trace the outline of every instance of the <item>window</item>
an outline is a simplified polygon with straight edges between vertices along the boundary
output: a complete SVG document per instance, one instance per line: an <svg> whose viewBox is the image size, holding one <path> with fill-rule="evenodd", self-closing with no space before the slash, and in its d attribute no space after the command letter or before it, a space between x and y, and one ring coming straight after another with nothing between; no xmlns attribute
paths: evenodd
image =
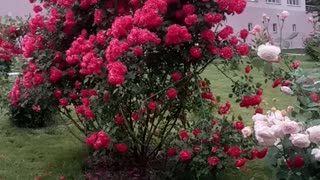
<svg viewBox="0 0 320 180"><path fill-rule="evenodd" d="M299 0L287 0L287 4L289 5L293 5L297 6L300 5Z"/></svg>
<svg viewBox="0 0 320 180"><path fill-rule="evenodd" d="M266 3L272 3L277 4L281 4L281 0L266 0Z"/></svg>
<svg viewBox="0 0 320 180"><path fill-rule="evenodd" d="M292 27L293 32L296 32L297 28L296 30L296 24L293 24Z"/></svg>
<svg viewBox="0 0 320 180"><path fill-rule="evenodd" d="M253 29L253 24L252 23L248 23L248 31L254 30Z"/></svg>
<svg viewBox="0 0 320 180"><path fill-rule="evenodd" d="M276 33L277 33L277 24L275 24L277 23L273 24L273 32Z"/></svg>

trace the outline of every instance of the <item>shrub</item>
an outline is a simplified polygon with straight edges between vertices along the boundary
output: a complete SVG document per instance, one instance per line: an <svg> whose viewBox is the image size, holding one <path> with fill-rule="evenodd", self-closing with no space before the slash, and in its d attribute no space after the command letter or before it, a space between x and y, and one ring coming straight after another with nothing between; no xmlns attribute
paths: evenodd
<svg viewBox="0 0 320 180"><path fill-rule="evenodd" d="M219 102L208 87L208 82L204 80L200 76L207 66L213 63L228 65L243 62L242 56L249 55L250 47L245 43L248 33L245 29L239 39L235 33L232 27L222 25L228 14L241 14L246 6L246 0L222 1L179 1L151 0L141 1L127 0L75 1L55 1L43 0L43 7L50 13L46 16L42 15L38 8L35 16L29 22L29 31L22 40L23 55L27 60L28 66L24 68L23 77L13 87L10 98L13 105L17 107L24 105L24 98L38 98L27 106L40 113L44 107L58 108L86 137L86 144L96 151L95 154L104 153L108 155L127 156L133 156L134 161L144 167L168 146L172 145L178 131L194 125L194 121L185 114L196 113L205 124L211 123L213 115L226 116L229 112L232 104ZM247 105L256 107L262 102L259 94L246 99ZM239 95L256 93L257 88L250 84L251 89L244 92L236 86ZM225 137L224 141L224 145L229 143L230 137Z"/></svg>

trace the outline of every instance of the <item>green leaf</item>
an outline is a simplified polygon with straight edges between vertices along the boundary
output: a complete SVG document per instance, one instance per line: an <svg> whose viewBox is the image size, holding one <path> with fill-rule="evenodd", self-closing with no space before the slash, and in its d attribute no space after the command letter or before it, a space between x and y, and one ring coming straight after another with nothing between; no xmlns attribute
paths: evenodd
<svg viewBox="0 0 320 180"><path fill-rule="evenodd" d="M272 64L268 63L267 62L264 66L264 72L269 75L271 75L273 71L273 69Z"/></svg>
<svg viewBox="0 0 320 180"><path fill-rule="evenodd" d="M259 69L261 69L264 65L264 61L262 59L258 58L253 58L251 62L253 66Z"/></svg>

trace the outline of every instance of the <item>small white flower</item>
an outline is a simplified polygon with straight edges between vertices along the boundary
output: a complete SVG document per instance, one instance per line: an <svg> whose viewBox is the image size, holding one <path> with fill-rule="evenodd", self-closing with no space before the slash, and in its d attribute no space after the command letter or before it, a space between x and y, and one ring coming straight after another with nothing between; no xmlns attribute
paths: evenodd
<svg viewBox="0 0 320 180"><path fill-rule="evenodd" d="M244 138L246 138L252 135L252 128L247 126L248 127L243 128L241 131L243 135Z"/></svg>
<svg viewBox="0 0 320 180"><path fill-rule="evenodd" d="M281 50L278 46L274 46L269 44L263 44L265 45L260 45L258 48L258 50L257 55L262 59L269 62L277 62L277 61L279 57L280 52L281 54Z"/></svg>
<svg viewBox="0 0 320 180"><path fill-rule="evenodd" d="M312 148L311 154L314 155L315 159L315 160L320 161L320 148L314 148L313 150Z"/></svg>
<svg viewBox="0 0 320 180"><path fill-rule="evenodd" d="M294 92L292 91L290 87L284 86L283 85L280 89L280 91L288 95L293 95Z"/></svg>

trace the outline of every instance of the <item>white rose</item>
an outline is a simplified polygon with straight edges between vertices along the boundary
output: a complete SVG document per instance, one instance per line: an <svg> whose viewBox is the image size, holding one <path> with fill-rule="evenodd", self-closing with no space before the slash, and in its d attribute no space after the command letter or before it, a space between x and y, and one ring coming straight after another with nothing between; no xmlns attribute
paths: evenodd
<svg viewBox="0 0 320 180"><path fill-rule="evenodd" d="M290 87L284 86L283 85L280 89L280 91L288 95L293 95L293 92Z"/></svg>
<svg viewBox="0 0 320 180"><path fill-rule="evenodd" d="M280 52L281 52L281 50L278 46L274 46L269 44L264 44L266 45L261 45L258 47L258 51L257 53L260 58L266 61L270 62L274 62L278 60Z"/></svg>
<svg viewBox="0 0 320 180"><path fill-rule="evenodd" d="M311 154L314 155L315 159L315 160L320 161L320 148L314 148L313 150L312 148Z"/></svg>
<svg viewBox="0 0 320 180"><path fill-rule="evenodd" d="M295 134L299 133L301 129L300 125L296 122L294 121L290 121L291 120L287 121L283 121L282 126L283 135L284 134Z"/></svg>
<svg viewBox="0 0 320 180"><path fill-rule="evenodd" d="M244 138L246 138L252 135L252 128L247 126L248 127L243 128L241 131L243 135Z"/></svg>
<svg viewBox="0 0 320 180"><path fill-rule="evenodd" d="M306 132L309 136L310 141L317 144L318 143L320 143L320 126L313 126L315 127L311 127L306 130Z"/></svg>
<svg viewBox="0 0 320 180"><path fill-rule="evenodd" d="M297 133L299 134L291 134L290 138L289 138L294 146L301 148L305 148L310 146L310 142L311 143L309 139L309 136L305 134Z"/></svg>

